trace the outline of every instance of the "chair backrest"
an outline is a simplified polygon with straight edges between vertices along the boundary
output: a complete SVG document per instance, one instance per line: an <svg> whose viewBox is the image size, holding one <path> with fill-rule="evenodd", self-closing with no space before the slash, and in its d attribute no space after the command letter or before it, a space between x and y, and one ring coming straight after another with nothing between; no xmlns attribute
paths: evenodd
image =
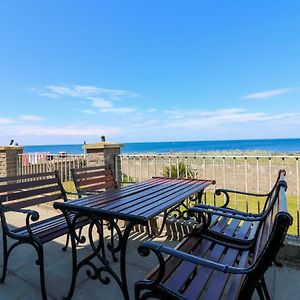
<svg viewBox="0 0 300 300"><path fill-rule="evenodd" d="M275 259L279 250L283 245L288 229L292 224L293 220L287 209L286 192L287 184L285 178L285 172L281 172L279 179L272 198L273 205L271 205L266 217L262 222L257 234L257 238L253 250L253 260L251 264L252 271L246 276L242 291L239 297L241 299L245 299L249 292L253 291L258 280L266 271Z"/></svg>
<svg viewBox="0 0 300 300"><path fill-rule="evenodd" d="M276 197L277 191L277 187L280 180L285 180L286 171L284 170L279 170L277 178L272 188L269 193L265 202L264 205L263 211L265 211L271 208L273 202Z"/></svg>
<svg viewBox="0 0 300 300"><path fill-rule="evenodd" d="M75 186L78 193L81 194L85 192L93 192L98 191L96 192L113 189L117 187L117 184L113 175L110 167L104 166L96 166L94 167L89 167L74 169L71 170L72 175Z"/></svg>
<svg viewBox="0 0 300 300"><path fill-rule="evenodd" d="M32 174L14 176L6 177L0 177L0 201L2 205L15 209L23 208L35 205L59 200L61 199L66 200L66 195L59 178L57 171L51 172Z"/></svg>

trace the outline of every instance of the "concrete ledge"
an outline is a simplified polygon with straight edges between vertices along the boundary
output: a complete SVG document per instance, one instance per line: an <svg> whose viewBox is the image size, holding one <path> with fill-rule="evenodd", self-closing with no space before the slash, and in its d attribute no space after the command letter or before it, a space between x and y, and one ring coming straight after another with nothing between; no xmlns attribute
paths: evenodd
<svg viewBox="0 0 300 300"><path fill-rule="evenodd" d="M280 251L278 255L278 259L285 264L293 267L300 268L300 236L288 235L285 240L285 244Z"/></svg>
<svg viewBox="0 0 300 300"><path fill-rule="evenodd" d="M0 146L0 151L4 151L17 150L23 150L23 146Z"/></svg>

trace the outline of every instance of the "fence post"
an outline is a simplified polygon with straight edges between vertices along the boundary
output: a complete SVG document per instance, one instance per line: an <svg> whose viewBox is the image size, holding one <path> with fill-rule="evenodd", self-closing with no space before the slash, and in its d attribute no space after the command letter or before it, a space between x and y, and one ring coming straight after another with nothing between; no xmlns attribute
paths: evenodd
<svg viewBox="0 0 300 300"><path fill-rule="evenodd" d="M86 144L82 147L86 152L87 162L87 166L97 166L102 165L111 166L114 176L119 175L119 177L121 173L120 154L120 150L123 145L123 144L107 142L103 141L98 143L90 144ZM116 173L116 166L118 167L118 171ZM118 180L118 178L115 179Z"/></svg>
<svg viewBox="0 0 300 300"><path fill-rule="evenodd" d="M14 176L17 175L18 167L17 168L18 159L18 155L23 153L23 147L19 146L0 146L0 177L10 176Z"/></svg>

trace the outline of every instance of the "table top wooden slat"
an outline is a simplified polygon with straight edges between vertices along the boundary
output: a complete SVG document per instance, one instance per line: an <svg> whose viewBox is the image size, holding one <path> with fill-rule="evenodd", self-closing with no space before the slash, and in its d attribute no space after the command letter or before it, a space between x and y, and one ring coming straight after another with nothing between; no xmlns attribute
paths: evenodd
<svg viewBox="0 0 300 300"><path fill-rule="evenodd" d="M136 219L147 220L154 216L179 203L188 197L198 192L202 192L207 186L214 183L214 181L210 180L182 179L157 177L152 178L152 179L125 187L100 193L96 195L92 195L65 203L56 203L55 208L64 207L76 211L84 210L89 213L93 212L96 214L108 216L109 215L113 218L120 218L127 215Z"/></svg>

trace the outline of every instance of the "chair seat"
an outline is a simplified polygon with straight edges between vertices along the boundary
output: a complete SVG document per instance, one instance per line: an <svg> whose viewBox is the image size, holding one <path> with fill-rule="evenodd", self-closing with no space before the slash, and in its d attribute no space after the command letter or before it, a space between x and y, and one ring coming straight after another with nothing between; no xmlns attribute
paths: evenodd
<svg viewBox="0 0 300 300"><path fill-rule="evenodd" d="M164 279L160 282L165 287L180 294L182 298L191 300L196 299L236 299L241 285L243 281L243 276L239 275L234 276L189 262L173 257L168 257L166 261L166 269ZM249 251L242 251L224 246L204 238L190 236L180 244L177 249L194 255L200 257L231 266L244 267L248 265L249 259ZM158 268L152 273L146 279L154 279L158 273Z"/></svg>
<svg viewBox="0 0 300 300"><path fill-rule="evenodd" d="M60 215L56 216L37 222L31 224L31 228L34 235L43 243L49 242L50 241L63 235L68 233L69 229L64 215L60 214ZM86 225L90 222L87 217L83 218L83 217L77 220L76 228L82 227ZM28 233L26 227L23 227L12 230L12 232L23 235L27 235ZM73 219L74 215L71 215L71 219Z"/></svg>
<svg viewBox="0 0 300 300"><path fill-rule="evenodd" d="M207 230L207 233L211 235L215 235L219 238L231 239L243 243L247 243L249 244L254 241L259 225L259 221L246 221L220 216L212 220L211 224Z"/></svg>

